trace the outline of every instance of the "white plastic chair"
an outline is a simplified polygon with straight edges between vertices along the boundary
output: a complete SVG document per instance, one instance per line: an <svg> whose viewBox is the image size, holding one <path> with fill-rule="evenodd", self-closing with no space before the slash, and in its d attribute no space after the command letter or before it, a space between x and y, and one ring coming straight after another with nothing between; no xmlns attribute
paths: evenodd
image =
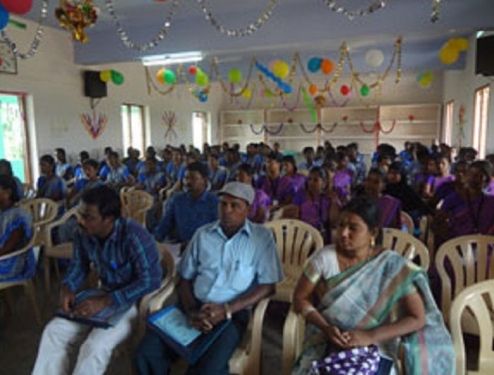
<svg viewBox="0 0 494 375"><path fill-rule="evenodd" d="M494 280L488 280L470 286L466 288L456 296L452 304L450 315L450 325L452 337L456 355L456 361L457 375L471 374L486 375L494 374L494 352L492 344L494 336L492 307L494 302ZM480 344L477 365L478 371L467 371L467 366L465 345L463 337L465 314L467 314L474 320L480 335Z"/></svg>
<svg viewBox="0 0 494 375"><path fill-rule="evenodd" d="M393 228L383 228L383 245L384 249L391 249L397 252L408 260L413 262L426 270L428 270L430 263L429 251L423 243L410 234Z"/></svg>

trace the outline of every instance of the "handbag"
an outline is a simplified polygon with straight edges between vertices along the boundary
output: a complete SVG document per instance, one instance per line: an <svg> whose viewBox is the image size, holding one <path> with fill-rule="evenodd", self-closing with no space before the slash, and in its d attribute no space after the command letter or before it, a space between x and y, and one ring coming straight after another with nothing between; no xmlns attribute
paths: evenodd
<svg viewBox="0 0 494 375"><path fill-rule="evenodd" d="M380 359L379 349L374 345L333 352L321 359L316 361L313 361L308 375L325 375L329 374L334 375L375 375L378 371Z"/></svg>

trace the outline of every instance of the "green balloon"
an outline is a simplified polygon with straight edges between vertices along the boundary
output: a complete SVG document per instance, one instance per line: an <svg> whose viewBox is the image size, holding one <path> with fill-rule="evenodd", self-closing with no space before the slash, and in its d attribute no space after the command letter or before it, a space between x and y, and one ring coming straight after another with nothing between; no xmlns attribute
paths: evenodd
<svg viewBox="0 0 494 375"><path fill-rule="evenodd" d="M196 75L196 84L202 87L207 86L209 82L209 78L208 77L205 73L201 72L198 72Z"/></svg>
<svg viewBox="0 0 494 375"><path fill-rule="evenodd" d="M236 84L236 83L240 83L242 80L242 73L239 68L234 68L229 71L228 76L230 82Z"/></svg>
<svg viewBox="0 0 494 375"><path fill-rule="evenodd" d="M174 71L169 69L165 69L164 73L164 82L168 84L175 84L177 79Z"/></svg>
<svg viewBox="0 0 494 375"><path fill-rule="evenodd" d="M111 77L112 81L115 85L119 85L123 84L124 80L124 78L123 74L117 71L113 70L111 72Z"/></svg>
<svg viewBox="0 0 494 375"><path fill-rule="evenodd" d="M363 85L360 90L360 92L361 96L365 96L364 97L369 95L370 91L370 90L369 86L365 85Z"/></svg>

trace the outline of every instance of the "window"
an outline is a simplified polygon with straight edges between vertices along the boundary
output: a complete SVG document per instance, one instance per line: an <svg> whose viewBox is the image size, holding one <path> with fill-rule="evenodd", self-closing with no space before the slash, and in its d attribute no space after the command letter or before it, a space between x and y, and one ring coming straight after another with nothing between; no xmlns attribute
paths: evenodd
<svg viewBox="0 0 494 375"><path fill-rule="evenodd" d="M453 100L446 102L445 111L443 129L442 139L444 143L448 144L446 145L451 145L452 137L453 126L454 108L454 102Z"/></svg>
<svg viewBox="0 0 494 375"><path fill-rule="evenodd" d="M121 105L121 112L123 131L123 143L125 152L129 146L139 150L143 156L144 154L145 144L144 107L140 105L126 104Z"/></svg>
<svg viewBox="0 0 494 375"><path fill-rule="evenodd" d="M488 85L478 88L475 92L474 112L473 141L473 146L479 153L479 158L483 159L485 157L486 147L487 126L488 122L488 114L489 94L490 89Z"/></svg>
<svg viewBox="0 0 494 375"><path fill-rule="evenodd" d="M192 123L193 143L194 147L202 150L204 142L211 143L211 131L209 119L209 114L206 112L193 112L192 117Z"/></svg>
<svg viewBox="0 0 494 375"><path fill-rule="evenodd" d="M25 102L26 94L20 93L6 93L0 92L0 159L6 159L11 162L14 175L19 178L22 182L31 183L31 172L30 158L25 155L30 155L28 145L28 137L26 119Z"/></svg>

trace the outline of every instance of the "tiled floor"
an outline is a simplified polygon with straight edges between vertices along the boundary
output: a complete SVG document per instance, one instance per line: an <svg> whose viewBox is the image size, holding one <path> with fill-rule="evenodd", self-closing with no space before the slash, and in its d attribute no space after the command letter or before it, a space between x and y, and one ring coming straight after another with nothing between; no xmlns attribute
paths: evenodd
<svg viewBox="0 0 494 375"><path fill-rule="evenodd" d="M8 311L5 299L5 291L0 291L0 374L19 375L26 375L31 373L43 327L50 318L57 305L57 295L53 292L49 299L41 286L42 282L37 282L37 299L42 311L43 326L39 326L35 323L30 304L26 297L22 288L16 288L9 290L13 301L12 313ZM282 306L274 306L270 304L267 311L263 334L263 374L281 374L281 336L283 317L286 313L286 309ZM110 364L107 374L114 375L132 375L132 370L129 354L124 351Z"/></svg>

